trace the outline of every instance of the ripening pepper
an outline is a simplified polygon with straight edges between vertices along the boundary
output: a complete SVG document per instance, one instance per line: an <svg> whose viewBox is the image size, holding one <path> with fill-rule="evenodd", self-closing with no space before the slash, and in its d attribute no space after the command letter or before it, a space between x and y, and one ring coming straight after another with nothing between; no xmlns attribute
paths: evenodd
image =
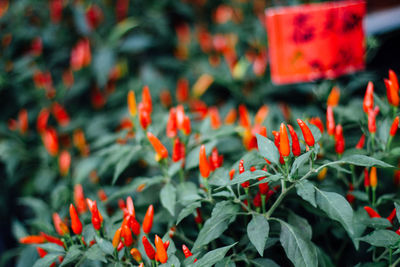
<svg viewBox="0 0 400 267"><path fill-rule="evenodd" d="M66 176L68 173L70 168L71 162L71 157L70 153L66 150L63 150L60 154L58 160L59 169L60 173L62 176Z"/></svg>
<svg viewBox="0 0 400 267"><path fill-rule="evenodd" d="M375 210L368 206L364 206L364 208L368 214L370 218L381 218L381 217Z"/></svg>
<svg viewBox="0 0 400 267"><path fill-rule="evenodd" d="M281 122L280 129L280 141L279 150L282 156L284 157L288 157L290 154L290 147L289 140L286 127L283 122L282 124Z"/></svg>
<svg viewBox="0 0 400 267"><path fill-rule="evenodd" d="M314 137L311 131L307 125L300 119L297 119L297 123L299 124L301 130L306 144L311 147L314 146L315 142Z"/></svg>
<svg viewBox="0 0 400 267"><path fill-rule="evenodd" d="M370 173L370 185L374 190L377 186L378 181L377 178L377 171L376 167L372 167Z"/></svg>
<svg viewBox="0 0 400 267"><path fill-rule="evenodd" d="M154 214L154 209L153 205L150 205L147 210L143 221L142 226L143 231L147 234L150 233L152 227Z"/></svg>
<svg viewBox="0 0 400 267"><path fill-rule="evenodd" d="M327 106L336 107L338 105L340 97L340 89L336 86L334 86L331 91L328 97L327 102Z"/></svg>
<svg viewBox="0 0 400 267"><path fill-rule="evenodd" d="M156 153L156 159L159 160L163 159L168 157L168 151L165 147L156 136L154 136L151 132L147 132L147 136L149 141L153 147Z"/></svg>
<svg viewBox="0 0 400 267"><path fill-rule="evenodd" d="M136 100L135 96L134 91L130 90L127 97L128 109L132 117L135 117L137 114L137 107Z"/></svg>
<svg viewBox="0 0 400 267"><path fill-rule="evenodd" d="M364 98L363 104L363 108L364 112L368 114L369 110L372 110L374 105L374 100L373 96L374 90L374 86L372 82L370 81L367 86L367 87Z"/></svg>
<svg viewBox="0 0 400 267"><path fill-rule="evenodd" d="M261 125L264 121L268 115L269 111L269 107L266 105L262 105L264 106L260 107L255 116L254 120L254 124L259 125Z"/></svg>
<svg viewBox="0 0 400 267"><path fill-rule="evenodd" d="M71 227L74 234L79 235L82 233L82 224L77 213L75 207L74 208L73 204L70 204L69 210L71 219Z"/></svg>
<svg viewBox="0 0 400 267"><path fill-rule="evenodd" d="M327 107L326 122L326 126L328 134L332 136L335 134L335 123L333 110L331 106L329 106Z"/></svg>
<svg viewBox="0 0 400 267"><path fill-rule="evenodd" d="M207 158L205 147L205 145L203 145L200 147L199 158L199 167L201 175L204 178L208 178L210 174L210 167Z"/></svg>
<svg viewBox="0 0 400 267"><path fill-rule="evenodd" d="M320 170L317 176L318 180L321 181L325 179L328 169L329 168L325 167L324 168Z"/></svg>
<svg viewBox="0 0 400 267"><path fill-rule="evenodd" d="M112 244L114 248L117 248L120 242L121 232L122 229L120 228L118 228L115 233L112 241Z"/></svg>
<svg viewBox="0 0 400 267"><path fill-rule="evenodd" d="M230 125L235 123L237 116L237 111L233 108L230 110L229 110L225 118L224 122L226 125Z"/></svg>
<svg viewBox="0 0 400 267"><path fill-rule="evenodd" d="M399 116L395 116L397 117L394 119L390 129L390 136L393 136L391 137L395 136L396 133L398 129L399 123Z"/></svg>
<svg viewBox="0 0 400 267"><path fill-rule="evenodd" d="M52 215L54 226L55 228L57 233L62 236L69 233L69 230L67 226L61 219L58 213L53 213L53 217Z"/></svg>
<svg viewBox="0 0 400 267"><path fill-rule="evenodd" d="M249 114L245 105L241 104L240 106L239 104L239 124L244 128L249 128L251 125Z"/></svg>
<svg viewBox="0 0 400 267"><path fill-rule="evenodd" d="M166 263L168 259L168 256L162 240L158 235L155 235L155 239L156 253L158 260L162 263Z"/></svg>
<svg viewBox="0 0 400 267"><path fill-rule="evenodd" d="M136 262L140 263L142 262L142 258L141 254L137 248L132 248L130 251L131 256L133 257Z"/></svg>
<svg viewBox="0 0 400 267"><path fill-rule="evenodd" d="M345 146L345 142L343 134L343 129L341 125L339 123L336 127L335 134L335 149L336 153L340 155L344 152Z"/></svg>
<svg viewBox="0 0 400 267"><path fill-rule="evenodd" d="M362 135L359 140L355 147L357 149L363 149L365 142L365 134L362 134Z"/></svg>
<svg viewBox="0 0 400 267"><path fill-rule="evenodd" d="M143 236L142 239L142 241L146 254L150 260L153 260L155 257L156 252L155 251L153 247L149 241L148 240L146 236Z"/></svg>
<svg viewBox="0 0 400 267"><path fill-rule="evenodd" d="M289 123L288 126L292 141L292 152L295 157L299 156L301 153L300 146L297 134L294 130L292 126Z"/></svg>
<svg viewBox="0 0 400 267"><path fill-rule="evenodd" d="M214 129L219 129L221 126L221 121L219 113L218 108L214 106L210 107L208 112L210 117L211 128Z"/></svg>
<svg viewBox="0 0 400 267"><path fill-rule="evenodd" d="M74 192L73 196L74 198L74 202L77 208L78 212L79 213L81 214L87 211L86 201L85 200L83 188L81 184L76 184L74 187Z"/></svg>

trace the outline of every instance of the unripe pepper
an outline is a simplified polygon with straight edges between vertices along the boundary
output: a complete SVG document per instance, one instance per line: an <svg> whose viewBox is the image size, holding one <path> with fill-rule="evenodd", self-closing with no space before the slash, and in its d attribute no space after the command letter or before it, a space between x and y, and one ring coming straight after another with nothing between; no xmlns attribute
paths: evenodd
<svg viewBox="0 0 400 267"><path fill-rule="evenodd" d="M367 86L366 92L364 98L363 105L363 109L365 113L368 113L369 110L373 109L374 103L373 92L374 94L374 86L372 82L370 81Z"/></svg>
<svg viewBox="0 0 400 267"><path fill-rule="evenodd" d="M128 107L129 111L131 115L131 116L135 117L137 114L137 108L135 95L133 91L131 90L130 90L127 97Z"/></svg>
<svg viewBox="0 0 400 267"><path fill-rule="evenodd" d="M394 120L391 126L390 130L390 134L392 137L395 136L396 133L398 129L399 123L399 116L397 116Z"/></svg>
<svg viewBox="0 0 400 267"><path fill-rule="evenodd" d="M289 123L288 126L292 141L292 152L295 157L299 156L301 153L300 146L297 134L294 130L292 126Z"/></svg>
<svg viewBox="0 0 400 267"><path fill-rule="evenodd" d="M154 136L151 132L147 132L147 136L149 141L153 147L157 155L157 159L160 160L168 157L168 151L165 147L156 136Z"/></svg>
<svg viewBox="0 0 400 267"><path fill-rule="evenodd" d="M335 123L333 110L331 106L329 106L327 107L326 122L326 126L328 134L332 136L335 134Z"/></svg>
<svg viewBox="0 0 400 267"><path fill-rule="evenodd" d="M376 188L377 186L378 181L377 178L377 171L376 167L372 167L370 173L370 184L372 188Z"/></svg>
<svg viewBox="0 0 400 267"><path fill-rule="evenodd" d="M140 263L142 262L142 258L141 254L137 248L132 248L130 251L130 253L136 262Z"/></svg>
<svg viewBox="0 0 400 267"><path fill-rule="evenodd" d="M280 128L280 144L279 149L283 157L288 157L290 154L290 147L289 140L286 127L283 123L281 123Z"/></svg>
<svg viewBox="0 0 400 267"><path fill-rule="evenodd" d="M210 174L210 167L207 158L206 154L205 145L203 145L200 147L199 158L199 167L201 175L204 178L208 178Z"/></svg>
<svg viewBox="0 0 400 267"><path fill-rule="evenodd" d="M158 235L155 235L155 239L156 253L158 260L162 263L166 263L168 259L168 256L162 240Z"/></svg>
<svg viewBox="0 0 400 267"><path fill-rule="evenodd" d="M75 208L72 203L71 205L70 203L69 213L70 211L71 223L71 227L74 234L79 235L82 233L82 224L77 213Z"/></svg>
<svg viewBox="0 0 400 267"><path fill-rule="evenodd" d="M307 125L300 119L297 119L297 123L299 124L301 130L305 141L307 145L311 147L314 146L315 142L313 135L311 131Z"/></svg>
<svg viewBox="0 0 400 267"><path fill-rule="evenodd" d="M381 217L375 210L368 206L364 206L364 208L368 214L370 218L381 218Z"/></svg>
<svg viewBox="0 0 400 267"><path fill-rule="evenodd" d="M143 221L142 226L143 231L147 234L150 232L152 227L154 214L154 210L153 205L150 205L147 210Z"/></svg>
<svg viewBox="0 0 400 267"><path fill-rule="evenodd" d="M153 260L155 257L156 252L155 251L153 247L148 240L146 236L143 236L142 239L142 241L146 254L150 260Z"/></svg>

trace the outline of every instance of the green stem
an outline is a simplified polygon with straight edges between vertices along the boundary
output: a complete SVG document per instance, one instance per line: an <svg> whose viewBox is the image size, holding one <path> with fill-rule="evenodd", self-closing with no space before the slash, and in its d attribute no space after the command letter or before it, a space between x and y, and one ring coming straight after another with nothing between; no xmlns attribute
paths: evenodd
<svg viewBox="0 0 400 267"><path fill-rule="evenodd" d="M265 201L266 199L266 195L262 194L261 193L262 208L262 213L265 214L266 210L266 205Z"/></svg>
<svg viewBox="0 0 400 267"><path fill-rule="evenodd" d="M374 153L375 149L375 133L371 133L371 140L372 154Z"/></svg>
<svg viewBox="0 0 400 267"><path fill-rule="evenodd" d="M355 169L354 165L350 165L350 167L352 175L352 182L353 186L356 186L356 180Z"/></svg>
<svg viewBox="0 0 400 267"><path fill-rule="evenodd" d="M389 265L393 264L392 263L392 248L389 248Z"/></svg>
<svg viewBox="0 0 400 267"><path fill-rule="evenodd" d="M248 188L244 188L248 204L248 209L250 212L251 208L251 205L249 192L249 188L247 187Z"/></svg>
<svg viewBox="0 0 400 267"><path fill-rule="evenodd" d="M376 200L376 187L372 187L372 205L375 209L376 202L375 204Z"/></svg>
<svg viewBox="0 0 400 267"><path fill-rule="evenodd" d="M397 266L398 263L399 265L400 261L400 257L391 265L390 266L390 267L394 267Z"/></svg>
<svg viewBox="0 0 400 267"><path fill-rule="evenodd" d="M393 139L393 136L390 135L386 146L386 151L388 151L390 149L391 143Z"/></svg>
<svg viewBox="0 0 400 267"><path fill-rule="evenodd" d="M85 245L82 239L82 235L78 235L79 240L82 246L85 247Z"/></svg>
<svg viewBox="0 0 400 267"><path fill-rule="evenodd" d="M282 201L286 195L294 186L294 184L293 184L289 187L286 190L285 185L285 181L282 180L282 189L281 193L277 199L268 211L265 216L267 219L271 217L271 216L275 210L279 205Z"/></svg>
<svg viewBox="0 0 400 267"><path fill-rule="evenodd" d="M182 167L179 171L180 182L183 183L184 183L185 180L184 175L184 171Z"/></svg>
<svg viewBox="0 0 400 267"><path fill-rule="evenodd" d="M370 197L369 190L370 192L369 188L370 190L370 186L369 186L365 188L365 191L367 195L368 201L369 203L370 201Z"/></svg>

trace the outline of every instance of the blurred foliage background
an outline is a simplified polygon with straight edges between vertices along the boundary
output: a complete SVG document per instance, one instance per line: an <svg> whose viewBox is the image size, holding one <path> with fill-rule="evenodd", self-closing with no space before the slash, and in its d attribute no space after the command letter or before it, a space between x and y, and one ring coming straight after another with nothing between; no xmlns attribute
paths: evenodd
<svg viewBox="0 0 400 267"><path fill-rule="evenodd" d="M51 214L45 203L54 211L69 203L71 183L82 183L96 194L96 189L103 187L109 195L117 188L109 186L114 175L114 164L128 153L114 146L103 149L127 133L118 131L123 125L123 119L128 116L126 96L129 89L139 95L144 84L149 86L159 118L152 118L165 124L168 114L166 108L174 102L178 80L187 82L197 100L190 105L193 110L200 110L209 105L219 105L223 118L229 109L244 102L254 113L261 104L268 104L270 111L268 126L284 120L284 114L290 112L301 117L303 113L324 116L324 103L333 85L341 87L341 103L345 106L361 100L352 97L363 94L367 82L385 76L388 68L400 69L398 45L400 40L398 32L368 37L367 71L346 76L334 81L317 81L313 83L282 86L274 86L269 79L266 33L263 24L265 8L280 4L275 1L256 0L252 1L240 0L213 1L201 0L96 0L90 1L68 0L0 0L0 37L1 41L0 74L0 176L0 253L15 247L15 238L26 234L23 222L32 217L32 210L37 213ZM57 129L60 140L60 148L71 150L73 168L68 179L60 178L56 159L47 154L36 128L38 114L44 107L52 112L48 124ZM28 116L28 130L18 130L20 111L26 109ZM133 165L122 176L128 177L141 175ZM84 136L84 147L73 145L81 132ZM376 83L376 91L381 94L385 92L383 80ZM351 117L353 110L342 109L338 113ZM59 114L58 106L65 110L68 119ZM18 251L11 251L3 258L3 262ZM298 4L300 1L290 1L284 4ZM116 186L123 184L124 180L120 179Z"/></svg>

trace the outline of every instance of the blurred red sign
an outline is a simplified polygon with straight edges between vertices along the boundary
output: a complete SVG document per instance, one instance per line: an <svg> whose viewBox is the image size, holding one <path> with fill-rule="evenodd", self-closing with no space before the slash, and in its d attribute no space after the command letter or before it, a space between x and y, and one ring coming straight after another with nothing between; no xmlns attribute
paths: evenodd
<svg viewBox="0 0 400 267"><path fill-rule="evenodd" d="M365 1L342 1L340 2L331 2L267 9L265 22L267 31L271 72L271 78L274 83L279 84L313 81L322 78L334 78L349 73L364 69L365 63L365 42L362 22L365 14Z"/></svg>

